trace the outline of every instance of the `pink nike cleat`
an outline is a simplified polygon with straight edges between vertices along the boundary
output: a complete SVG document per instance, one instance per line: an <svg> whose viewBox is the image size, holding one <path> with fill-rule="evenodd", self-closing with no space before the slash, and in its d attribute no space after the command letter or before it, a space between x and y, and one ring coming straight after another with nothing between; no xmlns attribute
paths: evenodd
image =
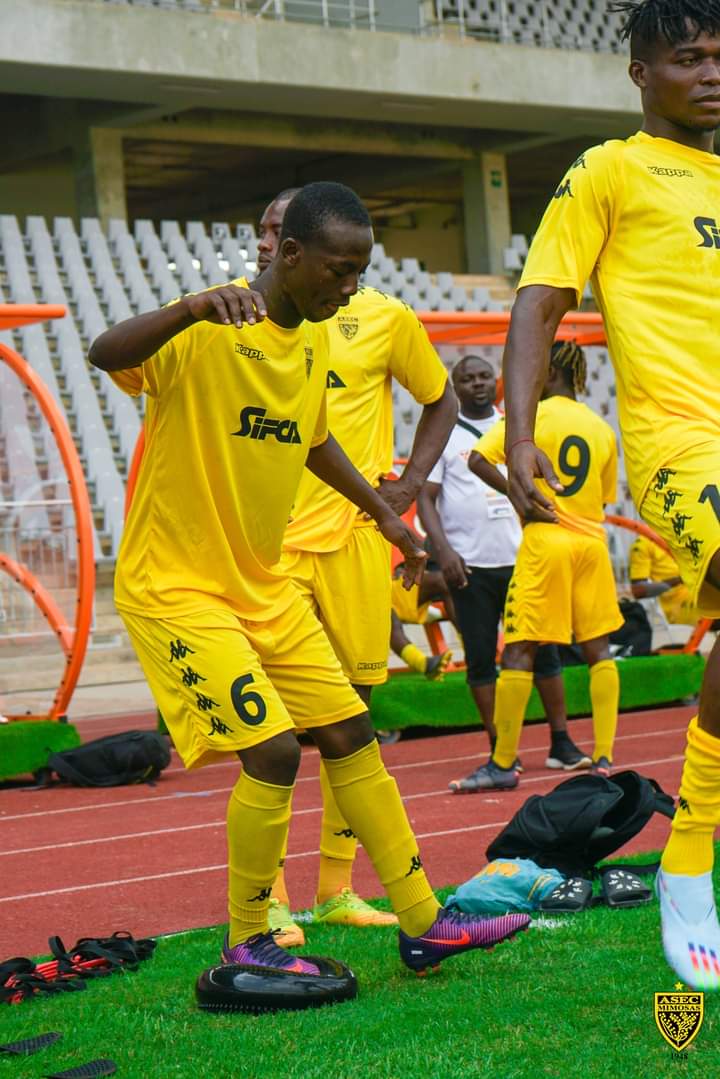
<svg viewBox="0 0 720 1079"><path fill-rule="evenodd" d="M512 938L515 934L528 928L532 919L527 914L512 914L489 918L441 908L434 922L424 935L411 938L400 930L399 939L400 955L404 963L422 976L429 967L435 969L445 958L473 949L490 949L500 942Z"/></svg>
<svg viewBox="0 0 720 1079"><path fill-rule="evenodd" d="M317 966L291 954L276 944L271 931L255 935L231 948L226 935L222 952L222 962L226 964L240 964L271 968L297 974L319 975L320 971Z"/></svg>

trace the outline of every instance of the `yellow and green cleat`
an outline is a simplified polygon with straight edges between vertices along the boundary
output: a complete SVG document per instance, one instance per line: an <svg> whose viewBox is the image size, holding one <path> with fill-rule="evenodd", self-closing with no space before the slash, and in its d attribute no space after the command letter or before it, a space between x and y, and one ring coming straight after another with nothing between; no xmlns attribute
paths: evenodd
<svg viewBox="0 0 720 1079"><path fill-rule="evenodd" d="M270 932L276 944L282 948L301 947L306 943L303 929L294 922L289 906L275 898L271 898L269 902L268 918Z"/></svg>
<svg viewBox="0 0 720 1079"><path fill-rule="evenodd" d="M394 914L376 910L349 888L343 888L340 893L321 904L315 903L313 910L313 921L317 923L360 927L397 925L397 918Z"/></svg>

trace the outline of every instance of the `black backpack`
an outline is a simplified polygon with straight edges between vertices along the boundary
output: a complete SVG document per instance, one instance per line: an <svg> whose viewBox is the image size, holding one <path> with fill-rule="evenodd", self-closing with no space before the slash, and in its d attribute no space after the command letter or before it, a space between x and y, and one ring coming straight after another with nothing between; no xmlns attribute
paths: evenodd
<svg viewBox="0 0 720 1079"><path fill-rule="evenodd" d="M92 787L108 787L120 785L153 781L170 762L170 753L166 739L156 732L135 730L93 740L78 747L50 755L46 766L65 780L79 786Z"/></svg>
<svg viewBox="0 0 720 1079"><path fill-rule="evenodd" d="M545 796L535 795L527 799L486 851L488 861L500 858L528 858L543 868L555 868L567 876L592 876L595 866L639 832L655 812L674 817L674 800L654 782L633 771L622 771L609 778L593 774L578 775L560 784Z"/></svg>

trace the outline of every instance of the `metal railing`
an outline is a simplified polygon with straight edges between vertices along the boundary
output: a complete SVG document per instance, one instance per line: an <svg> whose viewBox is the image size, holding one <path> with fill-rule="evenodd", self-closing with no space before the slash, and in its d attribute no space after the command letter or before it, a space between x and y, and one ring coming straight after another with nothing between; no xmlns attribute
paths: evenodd
<svg viewBox="0 0 720 1079"><path fill-rule="evenodd" d="M606 52L622 52L626 49L619 39L621 16L607 12L604 0L475 0L324 0L89 0L87 1L131 5L137 7L204 13L233 12L244 17L306 23L327 27L444 36L448 35L507 44L523 44L537 47Z"/></svg>

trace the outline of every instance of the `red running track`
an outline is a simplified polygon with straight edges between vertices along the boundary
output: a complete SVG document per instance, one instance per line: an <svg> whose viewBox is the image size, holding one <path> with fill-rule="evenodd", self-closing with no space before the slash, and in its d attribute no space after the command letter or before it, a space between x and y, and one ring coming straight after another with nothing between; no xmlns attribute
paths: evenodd
<svg viewBox="0 0 720 1079"><path fill-rule="evenodd" d="M62 786L45 790L9 789L0 792L0 961L11 956L46 953L48 936L58 934L67 942L124 928L141 937L226 922L225 806L238 770L234 762L186 773L175 754L157 785L90 790ZM486 754L486 738L478 732L404 741L384 748L384 757L397 782L421 847L425 866L435 887L462 882L483 866L485 848L529 794L546 792L568 775L546 770L547 727L536 724L524 729L521 751L525 772L516 791L459 796L448 793L448 781L469 773ZM687 724L694 711L689 707L621 715L615 750L615 768L633 768L657 780L673 797L677 794ZM294 910L312 904L317 862L321 810L317 750L304 749L295 798L286 871ZM78 721L84 739L135 727L152 727L154 715ZM658 814L623 852L662 848L670 823ZM355 865L355 887L366 896L380 895L382 888L362 849ZM591 721L585 718L571 723L571 735L582 748L592 748Z"/></svg>

